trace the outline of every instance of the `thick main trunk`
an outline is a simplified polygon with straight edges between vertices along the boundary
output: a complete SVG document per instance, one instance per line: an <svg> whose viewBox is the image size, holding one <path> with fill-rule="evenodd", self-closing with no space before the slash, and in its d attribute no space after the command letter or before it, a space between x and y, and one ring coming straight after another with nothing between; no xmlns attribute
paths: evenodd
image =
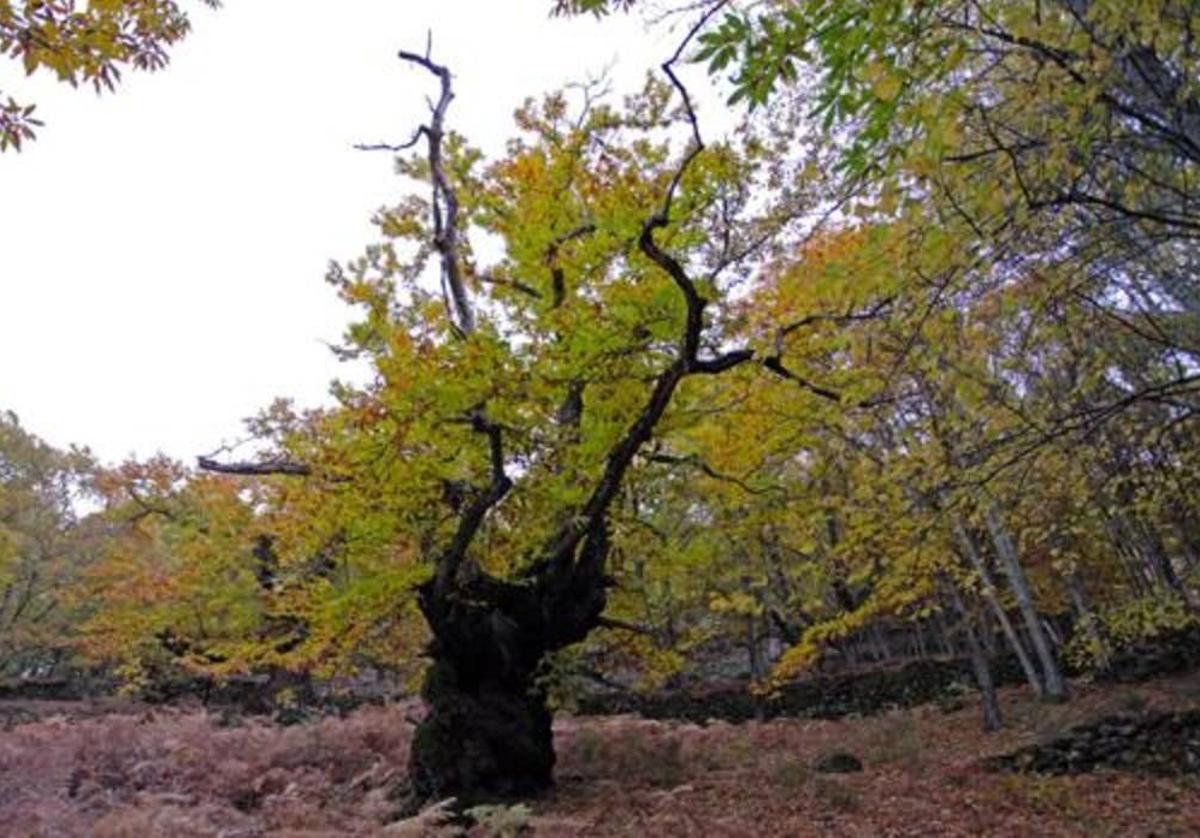
<svg viewBox="0 0 1200 838"><path fill-rule="evenodd" d="M429 711L414 733L410 754L409 773L412 795L416 803L453 797L465 805L486 800L535 794L550 786L555 759L551 727L552 718L543 695L530 677L517 681L489 678L479 680L471 674L478 662L443 657L434 661L422 691ZM481 647L478 655L498 654L500 650Z"/></svg>
<svg viewBox="0 0 1200 838"><path fill-rule="evenodd" d="M604 562L607 551L607 533L602 523L594 527L571 562L548 562L520 581L507 581L488 577L475 567L451 588L439 588L435 579L421 590L420 604L434 637L428 650L433 662L421 691L428 712L414 733L409 759L410 808L452 797L461 805L534 794L550 787L555 759L551 729L552 717L536 677L547 654L583 639L598 623L606 601Z"/></svg>

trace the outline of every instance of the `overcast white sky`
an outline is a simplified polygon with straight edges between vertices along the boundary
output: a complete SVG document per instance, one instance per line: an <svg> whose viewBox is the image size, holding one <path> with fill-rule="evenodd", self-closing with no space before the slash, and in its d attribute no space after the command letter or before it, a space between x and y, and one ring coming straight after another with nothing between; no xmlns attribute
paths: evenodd
<svg viewBox="0 0 1200 838"><path fill-rule="evenodd" d="M549 20L549 0L232 0L217 14L197 8L192 36L174 52L171 67L156 75L130 74L115 95L98 96L21 76L13 61L0 61L0 90L37 103L47 125L25 153L0 155L0 409L14 409L28 429L57 445L84 443L107 461L162 451L187 460L241 434L241 420L280 395L309 406L324 401L328 381L343 372L321 341L338 337L348 312L322 280L328 260L355 256L372 237L371 212L401 193L388 155L352 151L353 142L404 139L423 116L431 79L395 59L397 48L421 49L432 28L435 59L451 64L458 94L448 121L486 149L498 151L512 131L511 113L524 97L559 87L613 63L616 90L629 90L671 50L673 36L659 29L647 34L638 18Z"/></svg>

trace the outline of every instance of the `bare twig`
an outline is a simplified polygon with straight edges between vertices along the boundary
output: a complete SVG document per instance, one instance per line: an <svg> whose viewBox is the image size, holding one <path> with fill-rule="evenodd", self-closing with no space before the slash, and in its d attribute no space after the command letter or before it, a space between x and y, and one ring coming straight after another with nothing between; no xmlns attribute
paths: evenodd
<svg viewBox="0 0 1200 838"><path fill-rule="evenodd" d="M656 453L647 458L652 462L668 465L681 465L696 469L712 479L733 484L748 494L757 495L765 495L774 492L786 492L779 486L769 486L761 488L752 486L740 478L719 471L713 468L701 457L694 455L685 457L664 453Z"/></svg>
<svg viewBox="0 0 1200 838"><path fill-rule="evenodd" d="M845 325L850 323L867 321L876 319L886 312L887 307L893 302L895 296L889 296L880 300L869 308L858 312L850 310L842 314L818 313L808 315L798 320L781 327L778 332L778 337L784 337L799 329L818 323L831 323L835 325Z"/></svg>
<svg viewBox="0 0 1200 838"><path fill-rule="evenodd" d="M424 135L425 137L429 129L423 125L416 129L412 137L408 141L398 144L379 143L369 144L356 144L354 148L361 151L385 151L396 153L408 150L416 146Z"/></svg>

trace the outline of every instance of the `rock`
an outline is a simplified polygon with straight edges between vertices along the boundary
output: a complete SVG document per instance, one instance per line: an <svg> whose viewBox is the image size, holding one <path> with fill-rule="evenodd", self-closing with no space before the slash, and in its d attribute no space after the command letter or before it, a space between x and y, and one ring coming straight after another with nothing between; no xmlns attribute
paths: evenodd
<svg viewBox="0 0 1200 838"><path fill-rule="evenodd" d="M987 766L997 770L1059 774L1082 774L1102 767L1160 776L1200 774L1200 759L1193 756L1192 737L1200 737L1200 711L1164 713L1135 722L1126 717L1111 717L1089 725L1077 726L1055 740L1027 747L987 762Z"/></svg>
<svg viewBox="0 0 1200 838"><path fill-rule="evenodd" d="M1164 633L1157 637L1139 642L1115 651L1106 669L1096 674L1097 681L1113 683L1135 683L1162 676L1192 670L1200 658L1200 626L1194 625Z"/></svg>
<svg viewBox="0 0 1200 838"><path fill-rule="evenodd" d="M948 702L948 709L953 709L973 682L969 662L956 659L919 661L869 671L817 676L783 685L770 699L753 695L745 684L690 692L680 688L649 694L613 692L585 696L579 703L579 711L586 715L611 715L634 713L653 719L677 719L701 724L717 719L734 722L784 717L830 719L875 715L893 708L905 708L932 702ZM999 684L1010 683L1023 677L1018 667L1001 658L994 673Z"/></svg>
<svg viewBox="0 0 1200 838"><path fill-rule="evenodd" d="M815 764L814 769L821 773L854 773L863 771L863 763L856 757L846 752L835 752L824 757Z"/></svg>

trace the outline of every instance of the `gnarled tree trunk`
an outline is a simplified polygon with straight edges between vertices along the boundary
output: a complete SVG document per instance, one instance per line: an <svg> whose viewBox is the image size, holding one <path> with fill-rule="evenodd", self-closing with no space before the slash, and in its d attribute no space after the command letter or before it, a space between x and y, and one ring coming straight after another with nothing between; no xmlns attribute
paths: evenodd
<svg viewBox="0 0 1200 838"><path fill-rule="evenodd" d="M414 802L455 797L466 804L491 797L499 798L535 793L550 786L555 759L552 742L551 717L544 695L534 682L534 674L545 651L531 634L499 611L473 607L462 618L467 625L456 627L456 640L435 639L430 650L434 660L421 691L429 711L415 731L410 754L409 774Z"/></svg>
<svg viewBox="0 0 1200 838"><path fill-rule="evenodd" d="M513 582L490 578L472 566L469 579L451 588L439 587L433 579L421 590L420 605L435 636L428 650L433 660L422 690L428 713L415 732L410 753L411 806L452 797L464 804L536 793L550 787L555 759L551 729L552 717L536 677L547 654L582 640L598 623L606 601L604 567L608 549L606 530L602 521L593 526L573 560L543 563L529 579Z"/></svg>

